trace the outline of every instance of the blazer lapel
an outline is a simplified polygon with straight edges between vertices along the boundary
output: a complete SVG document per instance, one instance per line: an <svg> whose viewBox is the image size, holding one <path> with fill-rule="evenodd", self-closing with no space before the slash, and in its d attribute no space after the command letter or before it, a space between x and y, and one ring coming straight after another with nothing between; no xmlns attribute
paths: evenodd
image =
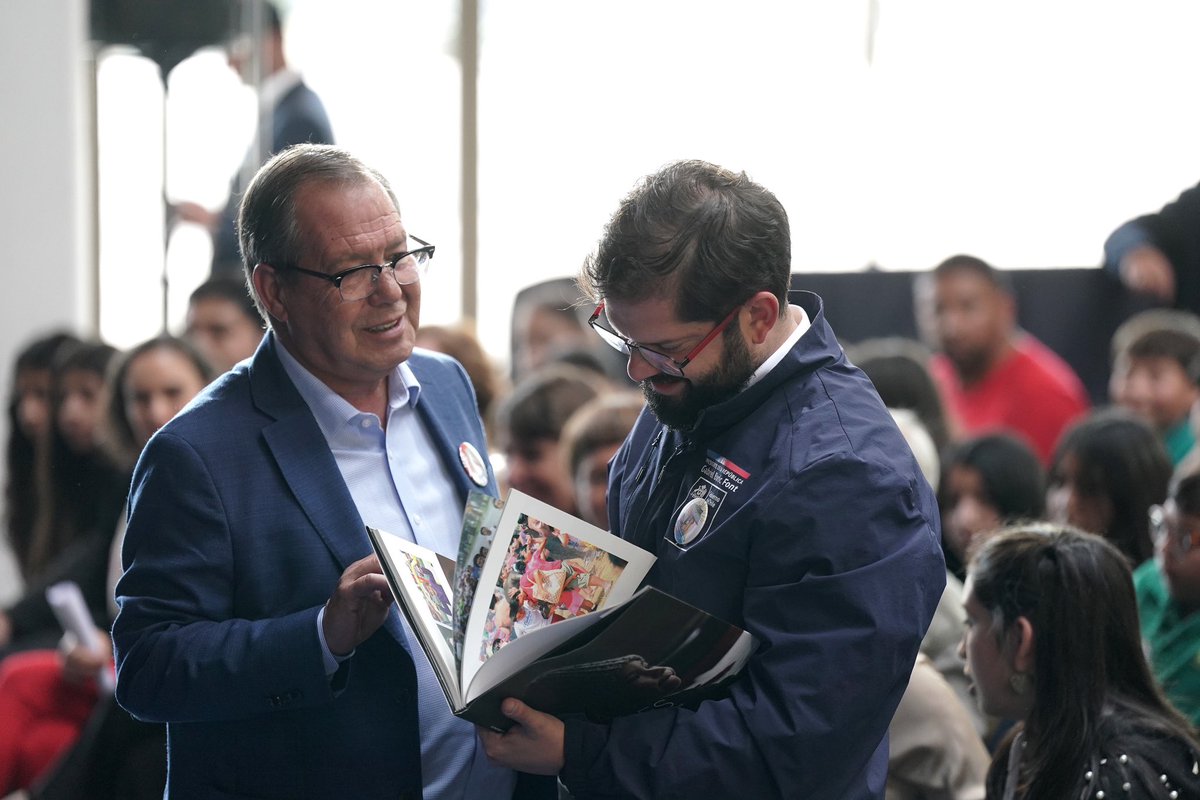
<svg viewBox="0 0 1200 800"><path fill-rule="evenodd" d="M297 502L343 571L351 564L373 553L365 527L326 440L307 405L298 393L278 359L273 334L269 332L252 363L250 379L255 402L262 410L275 418L275 422L263 428L264 440ZM408 641L396 611L393 607L385 626L407 651Z"/></svg>

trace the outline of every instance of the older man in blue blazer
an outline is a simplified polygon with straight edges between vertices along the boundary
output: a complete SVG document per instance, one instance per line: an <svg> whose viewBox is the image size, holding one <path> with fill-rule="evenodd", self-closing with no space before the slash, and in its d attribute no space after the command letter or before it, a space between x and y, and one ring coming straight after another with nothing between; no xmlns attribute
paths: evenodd
<svg viewBox="0 0 1200 800"><path fill-rule="evenodd" d="M497 767L487 760L471 726L452 716L430 667L397 613L364 529L371 524L454 556L464 496L473 486L495 491L471 386L457 362L413 348L419 319L422 274L434 248L407 233L388 182L350 154L328 145L298 145L271 159L256 176L243 199L238 226L251 293L271 328L255 355L212 385L150 441L135 472L114 631L120 703L138 718L168 723L169 795L190 798L369 798L553 796L553 784Z"/></svg>

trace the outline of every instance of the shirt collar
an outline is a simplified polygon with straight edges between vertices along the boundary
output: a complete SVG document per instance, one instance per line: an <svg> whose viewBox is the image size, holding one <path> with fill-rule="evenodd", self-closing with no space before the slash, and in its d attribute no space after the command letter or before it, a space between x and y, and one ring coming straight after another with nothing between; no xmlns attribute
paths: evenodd
<svg viewBox="0 0 1200 800"><path fill-rule="evenodd" d="M283 368L312 412L324 435L329 439L339 430L364 414L335 392L309 371L293 356L276 336L275 341ZM388 398L389 414L405 406L415 408L418 402L421 388L418 380L407 363L401 362L388 377Z"/></svg>

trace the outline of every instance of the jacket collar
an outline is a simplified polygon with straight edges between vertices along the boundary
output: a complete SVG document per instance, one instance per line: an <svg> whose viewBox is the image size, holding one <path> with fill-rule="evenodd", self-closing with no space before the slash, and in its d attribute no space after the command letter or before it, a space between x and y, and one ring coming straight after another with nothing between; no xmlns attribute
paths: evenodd
<svg viewBox="0 0 1200 800"><path fill-rule="evenodd" d="M688 435L707 437L748 417L779 387L795 379L797 375L810 373L843 357L841 347L825 318L822 299L814 293L805 291L793 291L789 293L789 302L802 307L810 320L810 327L786 356L769 372L737 395L702 412L696 425Z"/></svg>

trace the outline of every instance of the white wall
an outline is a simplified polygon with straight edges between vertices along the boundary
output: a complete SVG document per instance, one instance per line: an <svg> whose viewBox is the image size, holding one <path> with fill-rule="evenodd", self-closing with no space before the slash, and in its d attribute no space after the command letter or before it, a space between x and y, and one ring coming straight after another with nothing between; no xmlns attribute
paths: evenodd
<svg viewBox="0 0 1200 800"><path fill-rule="evenodd" d="M15 354L33 334L57 326L88 333L93 326L93 213L90 147L92 138L89 48L86 43L86 0L8 0L0 4L0 106L4 112L0 131L0 332L0 395L6 404L11 387L9 370ZM0 547L0 602L17 589L6 550ZM7 416L0 417L0 442L7 441Z"/></svg>

